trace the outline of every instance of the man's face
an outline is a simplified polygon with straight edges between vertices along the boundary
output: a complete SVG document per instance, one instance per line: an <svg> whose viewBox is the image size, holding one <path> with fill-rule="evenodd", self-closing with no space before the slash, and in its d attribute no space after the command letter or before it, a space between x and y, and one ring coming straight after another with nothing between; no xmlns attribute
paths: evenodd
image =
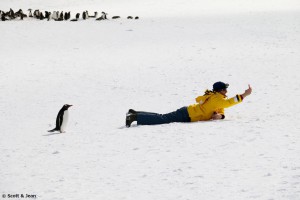
<svg viewBox="0 0 300 200"><path fill-rule="evenodd" d="M228 89L223 89L219 92L223 95L226 96L227 90Z"/></svg>

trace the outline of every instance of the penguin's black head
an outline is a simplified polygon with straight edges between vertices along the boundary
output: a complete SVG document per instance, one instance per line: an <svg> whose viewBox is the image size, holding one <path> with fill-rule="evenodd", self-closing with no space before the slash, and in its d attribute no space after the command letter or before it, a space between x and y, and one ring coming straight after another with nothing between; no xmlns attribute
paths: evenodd
<svg viewBox="0 0 300 200"><path fill-rule="evenodd" d="M66 104L62 107L66 110L70 107L74 105L72 105Z"/></svg>

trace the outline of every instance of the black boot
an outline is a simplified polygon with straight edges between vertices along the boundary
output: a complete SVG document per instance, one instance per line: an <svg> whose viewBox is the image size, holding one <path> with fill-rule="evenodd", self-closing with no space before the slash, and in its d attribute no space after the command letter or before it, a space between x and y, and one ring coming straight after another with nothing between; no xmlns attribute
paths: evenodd
<svg viewBox="0 0 300 200"><path fill-rule="evenodd" d="M129 109L127 114L137 114L138 112L132 109Z"/></svg>
<svg viewBox="0 0 300 200"><path fill-rule="evenodd" d="M132 122L135 121L137 121L137 114L135 113L136 114L132 113L128 113L126 116L126 127L130 127Z"/></svg>
<svg viewBox="0 0 300 200"><path fill-rule="evenodd" d="M131 109L129 109L127 113L128 114L157 114L157 113L142 111L138 111Z"/></svg>

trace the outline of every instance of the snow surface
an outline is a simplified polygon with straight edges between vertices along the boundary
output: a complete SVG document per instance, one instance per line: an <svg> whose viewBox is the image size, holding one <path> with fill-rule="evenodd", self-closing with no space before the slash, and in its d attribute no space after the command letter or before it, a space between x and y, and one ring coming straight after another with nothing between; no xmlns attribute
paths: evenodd
<svg viewBox="0 0 300 200"><path fill-rule="evenodd" d="M30 0L26 1L10 0L0 0L0 9L8 11L10 7L14 9L71 10L73 19L75 11L106 11L110 16L121 15L120 20L95 21L91 19L74 23L68 22L42 21L30 19L0 22L1 35L0 40L0 109L1 117L0 164L0 195L17 194L35 194L37 199L56 200L82 199L129 200L135 199L176 200L198 199L213 200L300 200L300 113L299 69L300 59L300 1L285 0L267 1L237 1L165 0L155 1L85 0L79 1L63 0ZM125 128L125 114L129 108L164 113L194 103L194 98L201 94L215 82L220 80L229 83L228 97L243 93L249 83L253 88L253 93L237 106L226 109L226 120L191 123L177 123L153 126L136 126ZM66 134L53 134L46 131L55 126L55 118L60 108L66 103L75 105L69 109L70 117ZM127 15L139 16L141 20L126 20Z"/></svg>

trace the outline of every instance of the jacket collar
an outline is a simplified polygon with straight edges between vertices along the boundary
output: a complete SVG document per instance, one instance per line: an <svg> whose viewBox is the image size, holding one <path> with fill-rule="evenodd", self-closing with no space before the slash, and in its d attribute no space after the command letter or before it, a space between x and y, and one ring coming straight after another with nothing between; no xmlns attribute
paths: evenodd
<svg viewBox="0 0 300 200"><path fill-rule="evenodd" d="M218 92L216 92L216 94L223 97L224 98L228 97L227 96L222 94Z"/></svg>

